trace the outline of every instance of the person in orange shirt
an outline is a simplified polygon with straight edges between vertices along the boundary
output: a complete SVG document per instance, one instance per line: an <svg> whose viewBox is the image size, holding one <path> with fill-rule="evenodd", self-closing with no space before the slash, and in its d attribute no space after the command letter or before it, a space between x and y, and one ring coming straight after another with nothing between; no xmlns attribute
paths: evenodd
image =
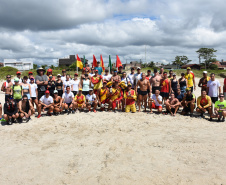
<svg viewBox="0 0 226 185"><path fill-rule="evenodd" d="M137 97L135 92L132 88L132 84L130 82L127 87L127 91L124 92L124 97L126 106L125 111L126 113L127 111L127 113L131 111L133 113L137 112L136 111L136 109L135 102Z"/></svg>
<svg viewBox="0 0 226 185"><path fill-rule="evenodd" d="M99 106L101 107L101 111L102 111L106 108L104 106L106 102L107 104L109 100L109 98L108 100L109 90L107 87L107 81L103 81L103 86L102 88L98 90L97 94L97 98Z"/></svg>
<svg viewBox="0 0 226 185"><path fill-rule="evenodd" d="M109 94L110 98L109 102L109 106L108 111L109 109L109 112L111 107L114 112L116 107L116 105L119 110L119 106L121 102L123 95L122 90L119 86L119 85L118 81L115 81L112 86L112 88L110 88L110 92Z"/></svg>
<svg viewBox="0 0 226 185"><path fill-rule="evenodd" d="M79 92L78 93L74 98L75 102L75 108L77 113L78 111L78 109L83 110L84 110L84 109L86 106L86 99L84 95L82 94L82 90L83 89L79 88Z"/></svg>
<svg viewBox="0 0 226 185"><path fill-rule="evenodd" d="M91 82L94 86L93 89L95 94L97 94L98 88L99 90L102 86L102 76L100 75L98 75L98 70L95 70L95 75L91 77L90 86L91 88Z"/></svg>

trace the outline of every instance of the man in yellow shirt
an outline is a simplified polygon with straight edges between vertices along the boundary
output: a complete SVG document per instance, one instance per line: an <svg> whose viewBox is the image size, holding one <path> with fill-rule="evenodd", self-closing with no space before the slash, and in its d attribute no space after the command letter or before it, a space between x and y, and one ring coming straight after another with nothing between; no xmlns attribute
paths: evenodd
<svg viewBox="0 0 226 185"><path fill-rule="evenodd" d="M201 117L204 118L204 114L207 110L210 115L210 117L212 116L212 112L211 99L207 94L205 90L202 90L201 94L202 95L198 97L197 102L197 106L196 111L200 113L201 113Z"/></svg>
<svg viewBox="0 0 226 185"><path fill-rule="evenodd" d="M129 82L127 89L124 93L125 104L126 104L125 112L130 112L130 109L132 113L135 113L136 112L136 108L135 103L137 97L135 92L132 88L132 84L130 83Z"/></svg>
<svg viewBox="0 0 226 185"><path fill-rule="evenodd" d="M78 111L78 109L83 110L84 110L84 109L86 106L86 101L85 97L82 93L82 88L79 88L79 92L78 93L74 98L75 102L75 108L77 113Z"/></svg>
<svg viewBox="0 0 226 185"><path fill-rule="evenodd" d="M185 79L187 79L187 87L191 89L191 92L193 92L193 87L194 85L194 90L196 90L195 79L194 73L191 72L191 68L189 66L187 69L187 73L185 75Z"/></svg>
<svg viewBox="0 0 226 185"><path fill-rule="evenodd" d="M102 76L100 75L98 75L98 70L95 70L95 75L91 77L90 85L91 87L91 82L94 86L93 89L95 94L97 94L98 90L102 87Z"/></svg>

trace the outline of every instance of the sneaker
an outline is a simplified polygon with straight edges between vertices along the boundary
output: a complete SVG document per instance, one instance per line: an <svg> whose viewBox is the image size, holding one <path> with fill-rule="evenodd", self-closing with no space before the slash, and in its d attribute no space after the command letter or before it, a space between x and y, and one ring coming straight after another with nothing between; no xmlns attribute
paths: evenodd
<svg viewBox="0 0 226 185"><path fill-rule="evenodd" d="M16 119L14 119L14 123L18 123L18 120Z"/></svg>
<svg viewBox="0 0 226 185"><path fill-rule="evenodd" d="M67 109L66 111L68 116L70 113L70 111Z"/></svg>
<svg viewBox="0 0 226 185"><path fill-rule="evenodd" d="M76 111L72 110L72 114L75 114L75 112Z"/></svg>
<svg viewBox="0 0 226 185"><path fill-rule="evenodd" d="M212 121L212 118L210 118L209 121Z"/></svg>
<svg viewBox="0 0 226 185"><path fill-rule="evenodd" d="M12 123L12 119L9 119L8 122L9 125L12 125L13 121Z"/></svg>
<svg viewBox="0 0 226 185"><path fill-rule="evenodd" d="M25 123L29 122L29 118L27 118L25 122L27 122Z"/></svg>
<svg viewBox="0 0 226 185"><path fill-rule="evenodd" d="M41 117L41 114L40 114L36 117L39 118Z"/></svg>
<svg viewBox="0 0 226 185"><path fill-rule="evenodd" d="M204 114L201 114L201 118L205 118Z"/></svg>

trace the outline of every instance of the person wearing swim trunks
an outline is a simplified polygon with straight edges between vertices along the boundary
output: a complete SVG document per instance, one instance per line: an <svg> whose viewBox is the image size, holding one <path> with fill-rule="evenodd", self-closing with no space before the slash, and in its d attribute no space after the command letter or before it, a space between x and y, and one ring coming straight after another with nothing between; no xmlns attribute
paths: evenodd
<svg viewBox="0 0 226 185"><path fill-rule="evenodd" d="M78 112L78 108L81 112L82 109L83 111L86 106L86 101L85 97L82 93L82 88L79 88L79 90L78 94L74 97L75 105L76 112Z"/></svg>
<svg viewBox="0 0 226 185"><path fill-rule="evenodd" d="M223 122L225 121L226 113L226 100L224 100L224 95L225 94L221 93L219 95L220 100L216 101L214 107L214 115L212 115L212 117L210 119L211 122L213 117L214 118L218 118L218 122L221 122L219 121ZM221 119L222 117L222 121Z"/></svg>
<svg viewBox="0 0 226 185"><path fill-rule="evenodd" d="M181 114L184 115L189 113L190 111L190 117L193 117L193 113L195 108L195 96L193 93L192 95L191 88L187 88L186 91L186 93L182 102L182 104L184 107Z"/></svg>
<svg viewBox="0 0 226 185"><path fill-rule="evenodd" d="M91 107L93 107L93 112L96 113L97 105L97 100L96 96L93 92L93 89L91 88L89 89L89 93L90 94L86 95L86 108L90 111L91 111Z"/></svg>
<svg viewBox="0 0 226 185"><path fill-rule="evenodd" d="M66 89L66 91L64 92L62 96L62 100L61 100L64 106L65 110L65 111L67 114L72 113L74 113L74 95L71 91L70 86L67 86Z"/></svg>
<svg viewBox="0 0 226 185"><path fill-rule="evenodd" d="M150 84L149 80L146 79L146 74L144 73L142 73L142 77L140 81L139 79L136 86L136 94L138 94L138 105L139 109L138 112L140 112L141 107L141 103L143 100L144 104L144 109L145 109L144 111L146 112L147 103L148 93L148 88L149 90L149 97L150 95ZM140 89L138 90L137 88L139 85Z"/></svg>
<svg viewBox="0 0 226 185"><path fill-rule="evenodd" d="M119 86L119 82L117 81L115 81L112 86L112 88L110 88L109 95L110 99L109 102L109 106L108 110L109 112L111 108L114 112L116 107L116 105L119 110L119 106L123 97L123 94L121 88Z"/></svg>
<svg viewBox="0 0 226 185"><path fill-rule="evenodd" d="M98 90L97 95L97 99L98 103L101 108L101 111L104 111L105 107L105 104L109 102L108 95L109 97L109 89L107 87L107 81L103 81L103 86L102 88Z"/></svg>
<svg viewBox="0 0 226 185"><path fill-rule="evenodd" d="M95 75L91 77L90 86L90 88L92 83L93 85L93 89L95 94L97 94L97 92L102 86L102 76L98 74L98 70L95 70Z"/></svg>
<svg viewBox="0 0 226 185"><path fill-rule="evenodd" d="M27 95L23 95L22 99L23 100L19 102L19 107L18 105L19 109L19 116L20 118L26 120L24 121L28 122L31 115L32 104L31 103L28 99Z"/></svg>
<svg viewBox="0 0 226 185"><path fill-rule="evenodd" d="M194 90L196 90L195 79L194 73L191 72L191 68L189 67L187 67L187 73L185 75L185 79L187 79L187 87L190 88L191 88L191 92L193 92L193 87L194 85Z"/></svg>
<svg viewBox="0 0 226 185"><path fill-rule="evenodd" d="M161 89L160 94L163 98L164 103L169 97L169 95L171 87L171 81L167 76L167 72L164 72L164 77L161 81L160 83L161 85Z"/></svg>
<svg viewBox="0 0 226 185"><path fill-rule="evenodd" d="M53 110L54 115L56 115L56 116L60 114L64 109L64 104L62 102L62 97L58 95L58 91L57 90L53 90L55 91L52 93L54 93L53 100L54 101L53 106L54 107Z"/></svg>
<svg viewBox="0 0 226 185"><path fill-rule="evenodd" d="M162 77L159 75L158 74L157 69L154 69L154 75L150 80L151 87L152 93L153 94L155 94L155 91L158 90L160 91L161 89L160 84Z"/></svg>
<svg viewBox="0 0 226 185"><path fill-rule="evenodd" d="M117 70L114 70L113 72L113 76L111 77L111 81L114 82L116 81L120 83L121 81L121 77L117 74Z"/></svg>
<svg viewBox="0 0 226 185"><path fill-rule="evenodd" d="M204 114L207 110L210 115L210 117L212 116L212 112L211 99L207 94L205 90L202 90L201 93L201 97L200 95L197 99L197 106L196 111L200 113L201 113L201 117L205 119Z"/></svg>
<svg viewBox="0 0 226 185"><path fill-rule="evenodd" d="M136 91L132 89L132 84L130 83L128 83L127 90L124 92L125 106L126 104L125 111L127 113L131 111L133 113L137 112L136 111L136 109L135 102L137 97L135 92Z"/></svg>
<svg viewBox="0 0 226 185"><path fill-rule="evenodd" d="M161 97L160 92L161 91L157 90L155 92L149 100L150 114L153 113L152 110L153 109L157 109L158 113L161 113L162 111L162 95Z"/></svg>
<svg viewBox="0 0 226 185"><path fill-rule="evenodd" d="M1 91L5 92L5 102L7 102L9 97L11 94L11 88L13 85L13 83L11 81L11 75L7 75L6 78L6 82L3 83L1 89Z"/></svg>
<svg viewBox="0 0 226 185"><path fill-rule="evenodd" d="M169 99L167 99L165 103L166 107L166 111L167 110L165 114L167 114L168 112L172 115L170 116L175 116L178 110L180 103L178 99L176 97L175 99L175 94L176 93L172 92Z"/></svg>
<svg viewBox="0 0 226 185"><path fill-rule="evenodd" d="M207 71L203 71L203 76L200 80L198 84L199 87L201 87L201 93L203 89L204 90L206 91L207 89L207 83L210 79L209 75L208 77L207 75Z"/></svg>

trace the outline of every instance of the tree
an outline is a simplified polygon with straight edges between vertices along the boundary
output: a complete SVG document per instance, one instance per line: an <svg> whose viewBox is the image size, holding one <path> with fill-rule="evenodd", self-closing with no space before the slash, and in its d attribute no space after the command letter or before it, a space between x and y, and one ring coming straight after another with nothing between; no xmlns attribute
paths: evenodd
<svg viewBox="0 0 226 185"><path fill-rule="evenodd" d="M41 65L41 66L44 70L47 66L48 65Z"/></svg>
<svg viewBox="0 0 226 185"><path fill-rule="evenodd" d="M150 61L152 62L149 62L147 66L153 68L155 67L155 65L154 61Z"/></svg>
<svg viewBox="0 0 226 185"><path fill-rule="evenodd" d="M208 67L212 70L217 70L218 68L219 67L215 64L212 64Z"/></svg>
<svg viewBox="0 0 226 185"><path fill-rule="evenodd" d="M33 69L37 69L38 67L38 65L37 64L33 64Z"/></svg>
<svg viewBox="0 0 226 185"><path fill-rule="evenodd" d="M69 66L69 70L70 69L75 71L77 69L77 65L75 61L74 63L73 63Z"/></svg>
<svg viewBox="0 0 226 185"><path fill-rule="evenodd" d="M172 61L172 64L175 65L180 66L188 64L188 63L192 61L190 60L189 60L187 56L176 56L174 61Z"/></svg>
<svg viewBox="0 0 226 185"><path fill-rule="evenodd" d="M205 59L205 68L208 67L211 62L211 60L214 59L212 58L217 56L213 53L218 51L213 48L201 48L195 52L198 53L199 56L198 56L201 62L201 58Z"/></svg>
<svg viewBox="0 0 226 185"><path fill-rule="evenodd" d="M55 66L53 65L50 66L51 69L55 69Z"/></svg>

